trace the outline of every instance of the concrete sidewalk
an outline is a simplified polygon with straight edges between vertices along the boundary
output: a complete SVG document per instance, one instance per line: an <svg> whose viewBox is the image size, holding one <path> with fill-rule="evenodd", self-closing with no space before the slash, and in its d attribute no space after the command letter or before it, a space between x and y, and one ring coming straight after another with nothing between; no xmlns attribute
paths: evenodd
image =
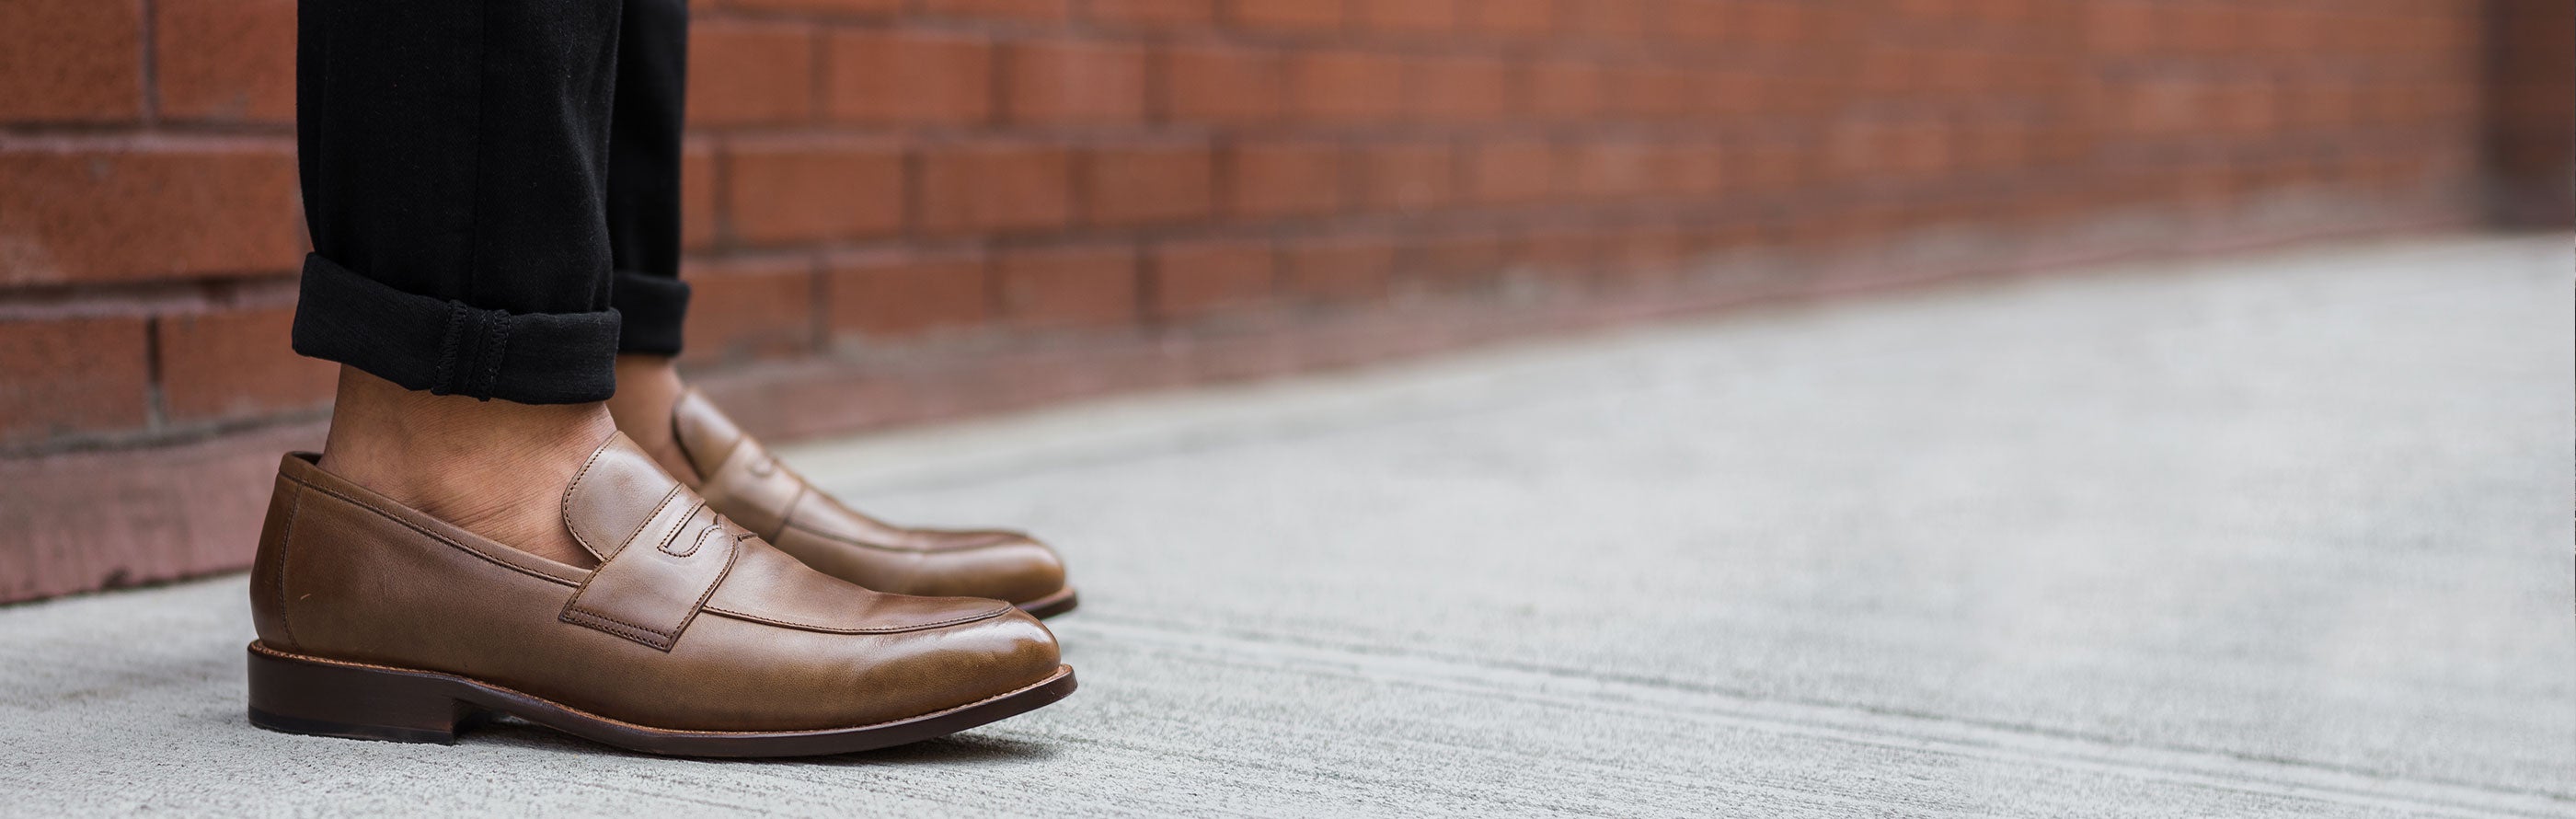
<svg viewBox="0 0 2576 819"><path fill-rule="evenodd" d="M1066 548L1086 606L1054 623L1085 686L1066 703L952 738L874 754L780 762L705 762L624 755L529 727L496 726L446 748L279 736L244 724L242 644L250 638L240 577L0 610L0 813L490 813L1404 814L2576 815L2576 618L2571 618L2570 458L2576 442L2568 236L2378 245L1972 286L1838 305L1773 310L1321 378L1079 406L1020 417L797 448L787 458L815 480L897 520L1023 524Z"/></svg>

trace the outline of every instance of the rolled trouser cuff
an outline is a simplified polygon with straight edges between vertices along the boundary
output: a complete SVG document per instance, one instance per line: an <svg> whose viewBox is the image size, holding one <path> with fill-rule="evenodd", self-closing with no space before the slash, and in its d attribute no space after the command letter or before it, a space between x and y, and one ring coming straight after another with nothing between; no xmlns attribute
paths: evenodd
<svg viewBox="0 0 2576 819"><path fill-rule="evenodd" d="M566 404L604 401L615 392L614 363L622 319L615 309L576 313L510 313L401 291L364 277L317 254L309 254L302 272L300 299L293 322L292 345L300 354L352 366L412 390L531 404Z"/></svg>
<svg viewBox="0 0 2576 819"><path fill-rule="evenodd" d="M622 316L622 329L619 339L619 352L669 356L677 356L682 350L684 318L691 294L689 285L674 277L620 270L616 272L611 294L612 307Z"/></svg>

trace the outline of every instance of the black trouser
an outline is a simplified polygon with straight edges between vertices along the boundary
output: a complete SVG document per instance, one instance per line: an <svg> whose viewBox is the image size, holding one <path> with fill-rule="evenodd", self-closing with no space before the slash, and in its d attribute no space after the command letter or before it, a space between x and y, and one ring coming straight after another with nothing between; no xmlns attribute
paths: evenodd
<svg viewBox="0 0 2576 819"><path fill-rule="evenodd" d="M618 352L677 354L689 290L678 278L680 158L687 16L687 0L299 0L298 123L301 183L314 252L306 260L292 338L296 352L353 366L411 389L532 404L604 401L614 392L613 358Z"/></svg>

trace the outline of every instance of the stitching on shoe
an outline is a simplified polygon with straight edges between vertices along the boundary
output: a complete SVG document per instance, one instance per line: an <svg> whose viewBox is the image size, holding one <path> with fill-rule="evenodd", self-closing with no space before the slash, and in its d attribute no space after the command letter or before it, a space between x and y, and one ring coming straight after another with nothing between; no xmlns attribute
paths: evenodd
<svg viewBox="0 0 2576 819"><path fill-rule="evenodd" d="M735 555L728 554L725 565L702 593L696 604L680 622L667 631L642 624L630 622L582 605L581 601L592 582L603 574L607 564L591 574L568 600L559 616L562 621L596 628L666 652L675 644L678 637L705 607L706 602L729 574ZM615 630L599 623L587 623L578 618L595 620L639 631L662 638L658 642L645 640L635 635L619 634ZM705 506L699 502L665 540L665 544L676 538L680 530ZM676 496L679 488L675 487L673 491L655 511L655 517L668 505L670 497ZM620 547L619 555L623 556L634 546L630 543ZM671 554L667 549L657 545L656 550Z"/></svg>
<svg viewBox="0 0 2576 819"><path fill-rule="evenodd" d="M718 614L748 621L825 633L848 634L888 634L927 630L980 621L1003 615L1016 608L1006 603L1003 607L977 614L928 623L900 626L849 628L822 625L752 614L722 607L708 606L704 608Z"/></svg>
<svg viewBox="0 0 2576 819"><path fill-rule="evenodd" d="M294 496L290 503L290 510L280 537L275 578L278 616L280 628L289 643L299 643L293 635L290 615L288 611L287 575L292 549L294 527L299 515L304 485L290 477L286 480L294 486Z"/></svg>
<svg viewBox="0 0 2576 819"><path fill-rule="evenodd" d="M584 548L596 558L605 559L599 552L582 534L579 528L569 525L572 519L570 504L573 496L600 455L608 446L604 441L600 446L594 449L563 494L560 503L560 517L566 528Z"/></svg>
<svg viewBox="0 0 2576 819"><path fill-rule="evenodd" d="M693 477L697 480L703 493L705 487L710 481L705 468L701 466L681 430L679 407L687 401L696 388L690 386L674 404L669 425L671 430L673 443L689 466Z"/></svg>
<svg viewBox="0 0 2576 819"><path fill-rule="evenodd" d="M675 636L619 620L585 609L568 609L560 615L559 619L566 623L596 630L659 650L667 652L676 640Z"/></svg>
<svg viewBox="0 0 2576 819"><path fill-rule="evenodd" d="M932 548L915 548L885 545L862 541L839 534L819 530L810 526L790 523L782 527L782 536L785 528L793 528L806 534L862 548L885 552L919 555L926 555L967 551L989 547L983 546L940 549Z"/></svg>
<svg viewBox="0 0 2576 819"><path fill-rule="evenodd" d="M676 638L677 631L666 631L641 624L633 623L598 611L594 609L578 606L577 602L569 603L563 617L568 620L576 616L594 619L630 628L669 639Z"/></svg>
<svg viewBox="0 0 2576 819"><path fill-rule="evenodd" d="M738 437L732 450L717 470L718 477L707 481L710 486L720 482L730 485L739 485L755 491L747 493L728 491L728 495L749 499L766 493L756 491L765 485L777 482L782 471L775 469L768 475L757 474L751 466L755 461L765 461L775 465L775 458L746 435ZM778 512L777 532L754 532L766 540L772 540L783 533L788 520L793 516L797 504L811 488L799 477L787 475L796 485L796 492Z"/></svg>
<svg viewBox="0 0 2576 819"><path fill-rule="evenodd" d="M586 593L589 583L585 582L567 602L559 617L562 622L592 628L666 652L675 644L678 631L667 632L644 625L633 623L580 605L581 596ZM622 633L618 627L642 633L638 634ZM645 634L659 639L646 639Z"/></svg>
<svg viewBox="0 0 2576 819"><path fill-rule="evenodd" d="M982 613L929 623L900 626L862 628L841 628L752 614L723 607L707 605L701 609L737 619L824 633L851 634L888 634L932 629L989 619L1013 611L1015 607L1006 603L1001 607ZM587 580L577 583L510 563L393 514L367 502L288 475L286 479L331 497L363 508L414 531L503 568L551 583L578 589L587 586ZM713 585L707 599L712 599Z"/></svg>
<svg viewBox="0 0 2576 819"><path fill-rule="evenodd" d="M705 509L706 503L700 499L683 515L680 521L672 526L670 532L663 536L656 549L666 554L683 557L695 551L695 545L687 552L672 552L670 546L676 543L681 533L689 528L688 524L696 518L699 512ZM680 491L681 487L675 487L672 491L675 498ZM713 528L712 520L707 528Z"/></svg>
<svg viewBox="0 0 2576 819"><path fill-rule="evenodd" d="M802 502L812 491L811 486L800 479L797 483L797 491L791 498L781 512L777 531L771 537L782 536L787 528L791 525L797 510Z"/></svg>
<svg viewBox="0 0 2576 819"><path fill-rule="evenodd" d="M671 547L678 543L678 537L666 542L661 549L664 553L683 558L691 556L704 547L710 536L730 536L723 532L720 526L712 524L701 529L695 537L691 538L689 547L684 551L674 551ZM693 510L690 518L694 518L697 510ZM703 509L705 505L701 503L698 508Z"/></svg>
<svg viewBox="0 0 2576 819"><path fill-rule="evenodd" d="M685 631L695 618L706 610L706 604L729 576L731 570L740 556L739 540L733 542L734 548L730 549L725 558L725 564L719 571L715 579L709 583L696 603L689 612L673 630L671 641L675 645L679 634Z"/></svg>
<svg viewBox="0 0 2576 819"><path fill-rule="evenodd" d="M624 554L625 550L633 546L633 541L641 535L645 527L651 524L679 493L682 487L674 486L648 515L637 523L619 542L619 548L615 554ZM569 523L571 516L568 507L564 513L564 518L567 522L567 528L571 530ZM601 556L603 561L613 559L614 555ZM687 522L684 517L681 526Z"/></svg>
<svg viewBox="0 0 2576 819"><path fill-rule="evenodd" d="M298 478L290 477L288 479L327 496L361 507L409 529L506 569L559 585L572 586L577 585L570 581L505 561L472 546L455 540L396 515L365 501Z"/></svg>
<svg viewBox="0 0 2576 819"><path fill-rule="evenodd" d="M653 644L634 635L618 634L612 629L602 628L602 630L667 652L667 645L677 639L675 633L667 633L649 626L629 622L584 606L581 601L592 583L604 573L609 564L603 563L599 570L593 571L576 589L575 593L568 598L559 616L559 620L578 625L595 625L583 622L583 619L602 621L640 631L663 638L663 644ZM619 555L625 555L625 550L621 548Z"/></svg>

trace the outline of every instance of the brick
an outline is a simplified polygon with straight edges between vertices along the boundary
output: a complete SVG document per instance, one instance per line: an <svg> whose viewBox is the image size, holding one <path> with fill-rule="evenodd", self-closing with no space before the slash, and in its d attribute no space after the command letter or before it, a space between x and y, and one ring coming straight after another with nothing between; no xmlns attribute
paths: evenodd
<svg viewBox="0 0 2576 819"><path fill-rule="evenodd" d="M1745 5L1737 9L1734 21L1740 38L1754 42L1781 44L1800 42L1803 27L1808 23L1800 7L1780 2L1763 2Z"/></svg>
<svg viewBox="0 0 2576 819"><path fill-rule="evenodd" d="M1911 51L1891 48L1875 50L1860 55L1854 72L1856 88L1864 94L1875 97L1900 96L1914 93L1921 82L1920 74L1913 67L1918 56Z"/></svg>
<svg viewBox="0 0 2576 819"><path fill-rule="evenodd" d="M1148 258L1155 314L1159 317L1181 319L1202 317L1259 306L1270 297L1276 270L1275 250L1265 241L1228 239L1169 243L1152 249Z"/></svg>
<svg viewBox="0 0 2576 819"><path fill-rule="evenodd" d="M295 103L296 0L161 0L154 5L154 52L158 111L163 118L231 122L292 123Z"/></svg>
<svg viewBox="0 0 2576 819"><path fill-rule="evenodd" d="M1504 60L1472 57L1432 57L1413 60L1408 75L1408 92L1411 96L1410 110L1423 119L1440 122L1465 122L1488 121L1501 117L1510 108L1510 67Z"/></svg>
<svg viewBox="0 0 2576 819"><path fill-rule="evenodd" d="M0 122L112 122L138 119L142 112L141 3L137 0L13 0L0 6Z"/></svg>
<svg viewBox="0 0 2576 819"><path fill-rule="evenodd" d="M726 173L731 238L751 246L884 235L901 230L905 216L904 160L899 148L890 143L818 138L738 141L729 146Z"/></svg>
<svg viewBox="0 0 2576 819"><path fill-rule="evenodd" d="M2120 106L2127 118L2127 124L2138 131L2153 134L2175 134L2192 132L2201 122L2207 107L2209 83L2190 79L2173 78L2142 81L2132 86L2124 105Z"/></svg>
<svg viewBox="0 0 2576 819"><path fill-rule="evenodd" d="M145 319L133 317L0 320L0 442L18 442L65 434L141 428L147 421L147 367Z"/></svg>
<svg viewBox="0 0 2576 819"><path fill-rule="evenodd" d="M1628 286L1653 285L1667 282L1681 272L1685 263L1684 236L1669 226L1641 225L1627 228L1609 235L1603 246L1604 255L1599 266L1599 276Z"/></svg>
<svg viewBox="0 0 2576 819"><path fill-rule="evenodd" d="M908 0L696 0L692 5L703 6L716 1L728 8L757 11L800 12L835 16L850 15L887 15L900 12Z"/></svg>
<svg viewBox="0 0 2576 819"><path fill-rule="evenodd" d="M989 320L993 299L987 261L980 252L949 253L885 253L830 259L825 268L829 326L834 338L895 339L974 329Z"/></svg>
<svg viewBox="0 0 2576 819"><path fill-rule="evenodd" d="M299 356L291 350L292 304L269 307L162 316L155 320L155 343L160 362L162 402L170 421L184 422L250 418L324 406L333 398L339 367L328 362Z"/></svg>
<svg viewBox="0 0 2576 819"><path fill-rule="evenodd" d="M232 432L207 440L0 459L0 516L12 533L0 555L0 599L15 600L181 579L244 568L251 562L274 482L280 452L321 449L324 424L281 424Z"/></svg>
<svg viewBox="0 0 2576 819"><path fill-rule="evenodd" d="M1216 20L1218 0L1088 0L1083 11L1087 18L1104 23L1156 28L1210 25Z"/></svg>
<svg viewBox="0 0 2576 819"><path fill-rule="evenodd" d="M1502 235L1487 231L1452 231L1414 236L1410 247L1399 255L1399 274L1439 290L1454 291L1487 287L1495 282L1508 254Z"/></svg>
<svg viewBox="0 0 2576 819"><path fill-rule="evenodd" d="M1530 203L1544 200L1551 192L1555 166L1553 146L1546 140L1534 137L1488 141L1463 148L1463 177L1459 182L1460 197L1470 201L1489 205Z"/></svg>
<svg viewBox="0 0 2576 819"><path fill-rule="evenodd" d="M1462 11L1462 22L1468 30L1485 34L1519 38L1543 36L1551 32L1555 22L1555 0L1466 0L1467 6Z"/></svg>
<svg viewBox="0 0 2576 819"><path fill-rule="evenodd" d="M1632 197L1652 190L1656 183L1651 148L1645 144L1629 140L1600 140L1564 146L1559 152L1559 170L1555 184L1559 190L1592 199L1618 199Z"/></svg>
<svg viewBox="0 0 2576 819"><path fill-rule="evenodd" d="M1069 0L922 0L921 10L928 15L1008 20L1032 23L1061 23L1071 19L1071 4Z"/></svg>
<svg viewBox="0 0 2576 819"><path fill-rule="evenodd" d="M1326 32L1340 29L1346 20L1343 0L1229 0L1228 21L1241 28L1302 32Z"/></svg>
<svg viewBox="0 0 2576 819"><path fill-rule="evenodd" d="M1277 50L1226 46L1190 46L1165 49L1160 56L1165 97L1162 108L1172 120L1216 124L1264 124L1278 119L1283 109L1283 61Z"/></svg>
<svg viewBox="0 0 2576 819"><path fill-rule="evenodd" d="M810 119L814 112L814 69L815 35L810 27L800 24L715 20L694 23L691 27L686 114L691 125L741 125L791 123Z"/></svg>
<svg viewBox="0 0 2576 819"><path fill-rule="evenodd" d="M1283 244L1280 255L1279 286L1283 292L1306 300L1342 303L1364 302L1383 298L1390 292L1397 247L1389 237L1370 234L1299 238Z"/></svg>
<svg viewBox="0 0 2576 819"><path fill-rule="evenodd" d="M1523 238L1520 256L1522 266L1550 279L1565 281L1576 281L1589 278L1597 265L1602 242L1599 234L1592 230L1575 228L1555 228L1528 232Z"/></svg>
<svg viewBox="0 0 2576 819"><path fill-rule="evenodd" d="M1072 188L1074 170L1070 153L1062 147L1033 143L964 143L938 146L925 151L921 159L920 218L923 230L938 232L1030 230L1062 227L1071 221L1074 206Z"/></svg>
<svg viewBox="0 0 2576 819"><path fill-rule="evenodd" d="M1575 0L1562 5L1557 23L1560 30L1580 38L1593 38L1615 41L1632 41L1646 38L1650 31L1650 17L1645 0Z"/></svg>
<svg viewBox="0 0 2576 819"><path fill-rule="evenodd" d="M1213 157L1204 143L1174 143L1170 144L1103 147L1088 152L1085 159L1084 210L1089 224L1125 226L1205 219L1212 209Z"/></svg>
<svg viewBox="0 0 2576 819"><path fill-rule="evenodd" d="M1461 0L1363 0L1352 7L1354 22L1363 29L1391 34L1425 35L1449 33L1456 30L1459 24Z"/></svg>
<svg viewBox="0 0 2576 819"><path fill-rule="evenodd" d="M1288 107L1292 116L1316 122L1339 124L1393 119L1403 112L1405 101L1402 77L1406 61L1393 55L1360 51L1339 50L1292 53L1287 64Z"/></svg>
<svg viewBox="0 0 2576 819"><path fill-rule="evenodd" d="M1325 214L1338 210L1342 203L1342 151L1331 142L1308 140L1248 141L1228 149L1223 155L1225 211L1237 217L1269 217Z"/></svg>
<svg viewBox="0 0 2576 819"><path fill-rule="evenodd" d="M1004 113L1009 122L1028 124L1110 124L1142 121L1145 115L1147 50L1135 45L1053 41L1016 44L1005 49Z"/></svg>
<svg viewBox="0 0 2576 819"><path fill-rule="evenodd" d="M0 284L28 284L286 272L298 268L304 249L292 146L283 142L216 147L157 145L148 152L109 150L0 150L0 186L11 206L0 208Z"/></svg>
<svg viewBox="0 0 2576 819"><path fill-rule="evenodd" d="M1673 39L1702 43L1726 41L1736 36L1735 14L1728 13L1737 8L1737 4L1717 2L1710 0L1682 0L1667 5L1662 23L1665 35Z"/></svg>
<svg viewBox="0 0 2576 819"><path fill-rule="evenodd" d="M1832 131L1824 146L1826 153L1821 173L1835 180L1857 180L1887 175L1896 169L1896 159L1901 151L1901 128L1880 121L1857 121L1857 124L1843 124Z"/></svg>
<svg viewBox="0 0 2576 819"><path fill-rule="evenodd" d="M1657 180L1656 189L1663 193L1682 196L1701 197L1716 195L1724 191L1727 180L1725 165L1727 152L1721 144L1703 142L1679 142L1655 147L1652 162Z"/></svg>
<svg viewBox="0 0 2576 819"><path fill-rule="evenodd" d="M792 257L731 260L719 263L685 264L682 278L691 285L692 294L684 328L686 343L683 359L691 362L785 357L813 351L817 346L814 263L801 255Z"/></svg>
<svg viewBox="0 0 2576 819"><path fill-rule="evenodd" d="M994 106L992 84L993 46L984 38L909 31L849 30L832 32L827 39L826 112L832 119L855 122L966 126L990 121Z"/></svg>
<svg viewBox="0 0 2576 819"><path fill-rule="evenodd" d="M1438 141L1409 141L1362 146L1353 150L1360 206L1368 209L1417 211L1437 208L1450 202L1454 194L1454 170L1449 145Z"/></svg>
<svg viewBox="0 0 2576 819"><path fill-rule="evenodd" d="M1849 88L1818 80L1788 80L1728 72L1703 73L1694 80L1696 88L1690 92L1699 115L1709 117L1770 113L1821 114L1829 111L1837 104L1836 98L1849 96Z"/></svg>
<svg viewBox="0 0 2576 819"><path fill-rule="evenodd" d="M1137 316L1137 261L1134 249L1121 245L1019 249L1003 252L995 263L1005 317L1015 325L1032 328L1121 326L1133 323Z"/></svg>
<svg viewBox="0 0 2576 819"><path fill-rule="evenodd" d="M713 148L701 142L684 145L681 168L682 239L684 250L700 250L713 246L717 240L718 202L717 161Z"/></svg>
<svg viewBox="0 0 2576 819"><path fill-rule="evenodd" d="M1613 110L1622 115L1640 119L1669 119L1687 114L1706 103L1695 97L1700 76L1689 71L1653 66L1628 66L1607 72L1605 78L1607 87L1612 91L1610 102Z"/></svg>
<svg viewBox="0 0 2576 819"><path fill-rule="evenodd" d="M1553 60L1530 64L1527 68L1526 87L1527 98L1521 110L1541 118L1563 121L1590 117L1604 111L1601 67L1591 63L1574 60Z"/></svg>
<svg viewBox="0 0 2576 819"><path fill-rule="evenodd" d="M1963 134L1954 144L1962 170L1994 172L2006 172L2029 165L2032 161L2028 152L2030 136L2028 127L2016 123L1994 122L1973 126L1973 134Z"/></svg>

